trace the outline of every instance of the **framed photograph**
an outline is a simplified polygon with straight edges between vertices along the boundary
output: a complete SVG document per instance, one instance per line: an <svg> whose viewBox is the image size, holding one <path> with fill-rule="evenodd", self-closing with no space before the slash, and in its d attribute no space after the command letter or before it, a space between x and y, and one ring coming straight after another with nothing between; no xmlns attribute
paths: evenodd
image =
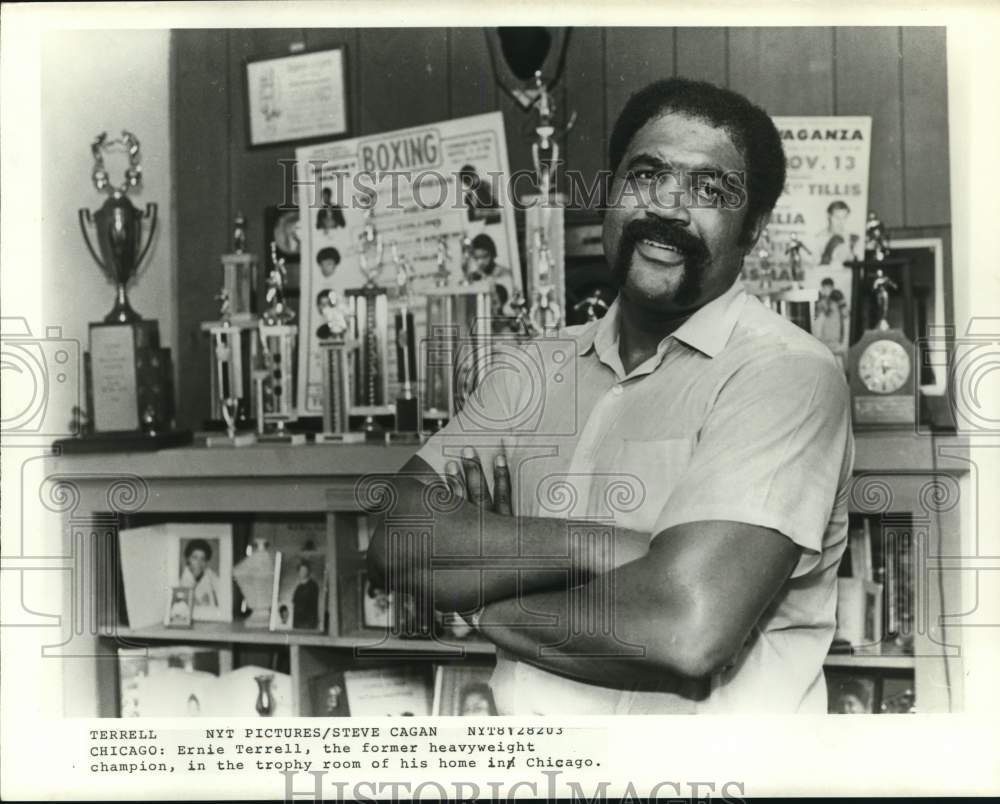
<svg viewBox="0 0 1000 804"><path fill-rule="evenodd" d="M856 674L827 672L828 714L874 714L876 710L876 681L874 677Z"/></svg>
<svg viewBox="0 0 1000 804"><path fill-rule="evenodd" d="M376 588L368 579L366 573L360 572L358 586L361 596L360 607L362 624L364 628L391 629L397 625L396 614L395 595L384 590Z"/></svg>
<svg viewBox="0 0 1000 804"><path fill-rule="evenodd" d="M171 628L190 628L194 624L192 615L194 598L194 588L185 586L171 587L167 600L167 606L164 618L164 625Z"/></svg>
<svg viewBox="0 0 1000 804"><path fill-rule="evenodd" d="M440 665L436 668L434 698L432 714L442 716L494 716L498 714L490 682L494 668L488 665L468 664L456 664L454 665Z"/></svg>
<svg viewBox="0 0 1000 804"><path fill-rule="evenodd" d="M233 615L233 556L232 529L230 525L199 524L172 524L167 526L168 542L168 583L170 587L178 586L192 588L192 621L231 622Z"/></svg>
<svg viewBox="0 0 1000 804"><path fill-rule="evenodd" d="M310 697L312 709L312 716L321 717L346 717L351 715L343 671L331 671L310 680Z"/></svg>
<svg viewBox="0 0 1000 804"><path fill-rule="evenodd" d="M348 133L348 121L346 91L346 56L344 46L325 50L246 61L245 69L249 143L251 147L343 136Z"/></svg>
<svg viewBox="0 0 1000 804"><path fill-rule="evenodd" d="M275 631L298 631L323 632L325 625L325 604L327 579L326 552L315 551L292 551L278 552L276 557L274 589L271 610L270 630Z"/></svg>

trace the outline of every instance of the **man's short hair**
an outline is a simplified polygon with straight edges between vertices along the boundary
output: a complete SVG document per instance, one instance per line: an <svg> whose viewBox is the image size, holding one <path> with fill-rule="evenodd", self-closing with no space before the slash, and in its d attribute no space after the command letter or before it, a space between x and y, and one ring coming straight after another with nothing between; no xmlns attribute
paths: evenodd
<svg viewBox="0 0 1000 804"><path fill-rule="evenodd" d="M848 213L850 212L850 208L846 202L838 199L830 203L827 209L827 215L831 215L838 210L843 210Z"/></svg>
<svg viewBox="0 0 1000 804"><path fill-rule="evenodd" d="M826 286L833 287L835 283L831 277L826 277L821 280L820 286Z"/></svg>
<svg viewBox="0 0 1000 804"><path fill-rule="evenodd" d="M676 77L651 83L631 96L619 116L611 132L608 155L611 171L616 172L633 138L649 120L667 113L683 114L725 130L744 157L747 174L746 214L741 239L745 245L758 222L768 216L785 186L786 162L779 133L769 115L742 95L706 82Z"/></svg>
<svg viewBox="0 0 1000 804"><path fill-rule="evenodd" d="M494 240L488 235L484 233L476 236L471 242L471 246L473 250L481 249L488 252L491 257L495 259L497 255L497 250Z"/></svg>
<svg viewBox="0 0 1000 804"><path fill-rule="evenodd" d="M324 247L317 253L317 262L322 262L326 260L331 259L339 265L341 258L338 250L333 247Z"/></svg>
<svg viewBox="0 0 1000 804"><path fill-rule="evenodd" d="M212 559L213 552L209 543L203 539L197 538L189 541L185 547L184 552L185 560L189 559L192 554L197 550L201 550L205 555L206 562Z"/></svg>

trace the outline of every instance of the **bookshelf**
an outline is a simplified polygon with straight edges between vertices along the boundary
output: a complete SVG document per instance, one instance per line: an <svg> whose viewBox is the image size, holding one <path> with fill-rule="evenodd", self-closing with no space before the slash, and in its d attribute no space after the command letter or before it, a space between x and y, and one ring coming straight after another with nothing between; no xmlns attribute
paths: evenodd
<svg viewBox="0 0 1000 804"><path fill-rule="evenodd" d="M356 535L343 526L361 510L353 495L356 481L365 474L393 474L411 457L412 446L306 445L293 447L255 446L236 449L182 448L155 453L61 456L46 458L41 491L42 501L62 518L70 555L87 549L87 539L116 537L117 529L141 521L246 521L254 517L311 516L326 523L329 545ZM896 527L903 521L920 557L914 587L913 655L880 655L864 650L829 655L825 666L837 673L879 674L912 680L920 712L962 711L961 606L960 571L948 569L948 560L961 555L962 504L970 483L968 449L963 439L894 431L858 433L851 512ZM306 713L308 676L326 663L350 667L360 646L387 657L417 657L429 663L456 660L456 650L470 661L492 662L493 646L464 639L454 650L435 641L385 638L340 621L340 600L332 584L328 602L329 633L286 633L247 628L241 623L199 623L185 631L158 626L131 628L114 608L69 634L66 643L81 659L63 678L67 715L115 717L119 706L114 657L118 646L181 644L213 645L237 652L269 652L290 668L297 714ZM94 563L80 560L74 573L94 573ZM122 599L119 589L104 596L113 608ZM73 585L69 578L65 600L72 598ZM72 494L57 491L69 485Z"/></svg>

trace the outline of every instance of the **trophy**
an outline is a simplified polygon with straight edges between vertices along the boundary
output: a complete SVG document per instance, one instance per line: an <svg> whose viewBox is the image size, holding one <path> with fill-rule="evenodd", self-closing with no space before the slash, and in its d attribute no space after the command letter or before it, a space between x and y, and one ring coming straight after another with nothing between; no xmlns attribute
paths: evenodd
<svg viewBox="0 0 1000 804"><path fill-rule="evenodd" d="M209 446L238 446L254 441L252 435L244 434L235 437L229 431L229 415L233 416L239 428L247 425L253 409L253 388L248 369L256 358L258 320L255 314L257 258L245 252L246 238L246 222L241 212L237 214L234 220L233 253L221 255L222 287L216 298L220 303L219 320L202 323L202 331L209 333L212 361L210 389L210 418L217 422L221 420L226 423L228 437L209 436L205 443Z"/></svg>
<svg viewBox="0 0 1000 804"><path fill-rule="evenodd" d="M359 345L354 354L353 412L365 415L365 433L370 440L384 440L374 416L393 413L388 403L387 353L388 305L386 289L376 284L382 269L384 246L374 224L374 204L367 209L365 225L359 236L359 256L361 272L367 278L364 287L346 290L353 317L353 336Z"/></svg>
<svg viewBox="0 0 1000 804"><path fill-rule="evenodd" d="M395 419L395 433L390 434L390 441L418 441L421 428L419 402L415 391L417 379L417 354L414 317L410 307L409 285L413 275L412 267L407 259L400 256L394 243L393 248L393 260L396 267L396 282L399 306L394 315L397 367L397 374L400 384L400 393L396 400Z"/></svg>
<svg viewBox="0 0 1000 804"><path fill-rule="evenodd" d="M276 255L276 244L271 242L272 263L266 280L265 303L257 329L260 342L258 356L253 371L257 409L257 440L264 443L287 444L293 445L305 443L305 435L288 433L285 428L286 424L296 419L294 403L294 367L297 326L292 324L294 313L285 300L284 291L287 275L284 259Z"/></svg>
<svg viewBox="0 0 1000 804"><path fill-rule="evenodd" d="M159 444L184 442L190 434L172 432L174 414L171 351L160 346L158 321L144 319L129 305L127 287L149 250L156 229L157 205L149 202L143 214L129 201L128 192L141 185L140 143L133 134L123 130L121 139L110 140L106 131L96 137L91 146L94 163L92 178L95 188L108 196L96 213L86 209L79 210L78 217L85 243L92 257L116 288L114 306L102 321L89 324L90 349L86 359L88 416L93 438L125 439L138 435L135 446L149 442ZM124 182L113 187L104 163L104 150L123 147L129 157ZM142 245L142 221L149 220L147 241ZM93 244L88 229L92 226L96 234L97 250Z"/></svg>
<svg viewBox="0 0 1000 804"><path fill-rule="evenodd" d="M562 302L565 297L564 234L564 199L553 191L553 174L559 158L559 147L554 137L555 128L552 122L554 109L549 87L543 82L541 73L536 71L534 79L537 98L536 106L538 117L536 129L536 141L532 143L532 159L539 185L539 195L523 199L526 204L525 229L529 241L527 251L527 289L530 308L529 317L532 332L544 335L553 334L566 323Z"/></svg>
<svg viewBox="0 0 1000 804"><path fill-rule="evenodd" d="M427 290L427 331L424 360L424 419L439 422L453 417L484 375L491 359L491 341L492 287L489 281L466 282L454 285L449 284L451 274L448 268L447 236L438 239L438 254L437 286Z"/></svg>
<svg viewBox="0 0 1000 804"><path fill-rule="evenodd" d="M350 383L347 356L352 345L346 340L350 326L346 311L334 290L326 290L321 293L317 302L319 313L324 322L318 330L320 352L322 364L323 394L323 431L316 435L316 443L350 443L364 440L364 433L349 433Z"/></svg>
<svg viewBox="0 0 1000 804"><path fill-rule="evenodd" d="M870 211L866 227L866 260L849 263L854 272L854 281L861 287L868 286L874 312L874 326L865 330L848 351L848 378L852 394L853 422L856 427L911 427L915 424L918 405L914 343L903 330L892 326L889 321L890 292L900 289L887 272L889 248L884 226L875 213ZM906 272L908 265L900 265L904 287L909 285ZM904 309L913 309L907 297Z"/></svg>

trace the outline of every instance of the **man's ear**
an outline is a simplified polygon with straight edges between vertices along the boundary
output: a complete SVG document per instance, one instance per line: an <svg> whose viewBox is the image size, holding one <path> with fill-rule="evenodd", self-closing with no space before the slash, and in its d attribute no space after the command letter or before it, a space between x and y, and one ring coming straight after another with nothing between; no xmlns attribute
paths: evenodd
<svg viewBox="0 0 1000 804"><path fill-rule="evenodd" d="M744 254L749 254L759 238L769 219L769 215L763 215L758 217L754 224L747 232L746 239L744 243Z"/></svg>

